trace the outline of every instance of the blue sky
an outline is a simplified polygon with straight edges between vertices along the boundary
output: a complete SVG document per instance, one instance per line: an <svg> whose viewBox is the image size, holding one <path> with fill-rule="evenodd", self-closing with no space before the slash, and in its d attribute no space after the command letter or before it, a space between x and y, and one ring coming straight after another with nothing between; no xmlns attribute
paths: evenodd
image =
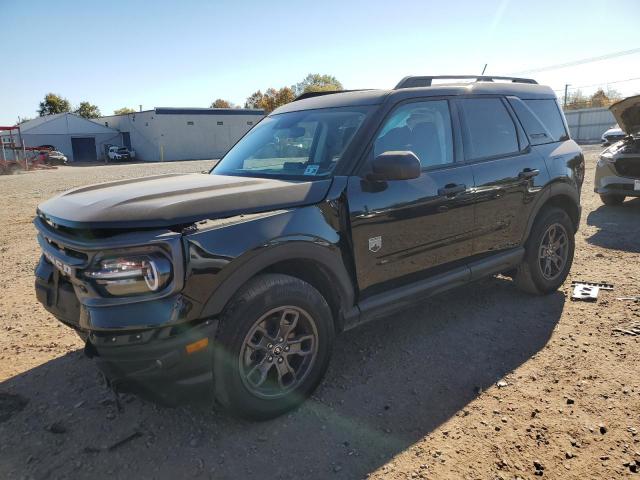
<svg viewBox="0 0 640 480"><path fill-rule="evenodd" d="M218 96L240 104L255 90L294 84L311 72L334 74L348 88L390 88L407 74L479 73L486 62L489 74L508 74L640 47L640 0L527 1L505 0L465 1L314 1L135 1L0 1L3 20L0 39L4 53L0 81L0 124L15 122L18 117L35 117L38 103L48 91L63 95L75 105L85 100L98 105L104 115L119 107L206 107ZM597 85L640 76L640 52L628 56L530 75L558 90L567 82L574 86ZM626 94L640 92L640 80L610 85Z"/></svg>

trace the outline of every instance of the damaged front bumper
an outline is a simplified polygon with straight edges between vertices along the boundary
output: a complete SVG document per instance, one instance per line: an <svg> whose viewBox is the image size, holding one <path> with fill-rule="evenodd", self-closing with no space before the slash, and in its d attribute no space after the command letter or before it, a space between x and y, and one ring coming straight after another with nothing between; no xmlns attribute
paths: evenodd
<svg viewBox="0 0 640 480"><path fill-rule="evenodd" d="M60 274L43 255L37 267L35 285L37 298L49 312L66 325L74 329L85 342L85 354L94 360L113 388L118 391L129 391L144 394L149 397L171 403L196 391L206 391L212 386L212 347L217 328L217 319L196 320L174 323L175 312L183 309L187 301L180 295L128 305L104 307L87 307L79 302L69 281ZM140 327L133 326L133 319L139 322ZM128 328L116 328L125 323ZM147 328L151 324L155 324L155 328Z"/></svg>
<svg viewBox="0 0 640 480"><path fill-rule="evenodd" d="M128 391L142 394L150 398L171 403L198 392L209 393L213 383L211 361L213 340L217 327L217 321L206 320L196 324L162 328L137 332L113 333L101 333L93 332L88 336L85 347L85 354L94 360L115 391Z"/></svg>
<svg viewBox="0 0 640 480"><path fill-rule="evenodd" d="M49 312L66 325L74 329L85 342L85 353L94 360L115 390L142 393L157 399L172 402L195 389L199 390L210 389L212 382L212 347L218 322L211 318L198 318L203 306L181 293L181 288L175 288L165 294L134 299L101 299L91 293L91 289L82 278L81 271L90 260L97 242L88 242L86 248L77 241L55 232L36 221L40 243L44 250L35 272L35 289L37 298ZM73 259L81 259L82 263L74 264Z"/></svg>
<svg viewBox="0 0 640 480"><path fill-rule="evenodd" d="M596 169L594 183L594 189L595 193L606 195L611 194L627 196L631 197L636 196L640 196L640 178L628 177L620 175L616 170L613 162L608 161L601 159L598 163ZM636 160L640 163L640 157Z"/></svg>

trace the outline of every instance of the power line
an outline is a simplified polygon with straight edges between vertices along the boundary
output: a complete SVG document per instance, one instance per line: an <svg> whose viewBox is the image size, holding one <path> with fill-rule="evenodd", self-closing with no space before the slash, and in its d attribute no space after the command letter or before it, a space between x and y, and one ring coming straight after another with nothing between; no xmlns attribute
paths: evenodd
<svg viewBox="0 0 640 480"><path fill-rule="evenodd" d="M582 88L587 88L605 85L609 85L637 80L640 80L640 77L632 77L634 78L630 78L622 80L609 81L596 83L595 84L576 86L570 86L570 90L574 90ZM560 92L564 91L564 89L555 89L554 92Z"/></svg>
<svg viewBox="0 0 640 480"><path fill-rule="evenodd" d="M640 52L640 48L633 49L611 53L595 57L572 61L564 63L517 72L516 75L534 73L559 69L567 67L580 65L608 59L623 56L634 54Z"/></svg>

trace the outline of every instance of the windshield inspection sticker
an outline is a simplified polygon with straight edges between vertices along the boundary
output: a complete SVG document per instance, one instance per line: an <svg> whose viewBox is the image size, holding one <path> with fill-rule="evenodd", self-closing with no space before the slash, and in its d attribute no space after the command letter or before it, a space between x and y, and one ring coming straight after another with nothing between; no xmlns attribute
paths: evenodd
<svg viewBox="0 0 640 480"><path fill-rule="evenodd" d="M308 165L305 170L304 173L304 175L316 175L319 169L319 165Z"/></svg>

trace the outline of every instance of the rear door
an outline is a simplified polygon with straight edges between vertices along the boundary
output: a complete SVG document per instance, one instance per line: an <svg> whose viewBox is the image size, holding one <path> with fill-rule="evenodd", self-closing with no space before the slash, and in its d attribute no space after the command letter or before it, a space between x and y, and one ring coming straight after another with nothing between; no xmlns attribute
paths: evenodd
<svg viewBox="0 0 640 480"><path fill-rule="evenodd" d="M363 298L387 289L409 283L464 263L472 250L472 231L474 227L474 208L472 200L473 178L471 167L461 162L461 140L455 127L457 118L448 99L414 101L401 104L391 111L376 134L367 156L368 161L360 175L349 177L348 197L354 254L359 287ZM384 151L412 150L422 162L422 172L419 178L399 181L374 181L367 178L371 160Z"/></svg>
<svg viewBox="0 0 640 480"><path fill-rule="evenodd" d="M500 97L470 97L457 100L461 118L463 141L466 162L471 165L475 182L475 237L473 243L473 254L480 254L507 249L521 244L534 199L549 180L549 175L543 158L536 152L532 150L522 128L506 100Z"/></svg>

